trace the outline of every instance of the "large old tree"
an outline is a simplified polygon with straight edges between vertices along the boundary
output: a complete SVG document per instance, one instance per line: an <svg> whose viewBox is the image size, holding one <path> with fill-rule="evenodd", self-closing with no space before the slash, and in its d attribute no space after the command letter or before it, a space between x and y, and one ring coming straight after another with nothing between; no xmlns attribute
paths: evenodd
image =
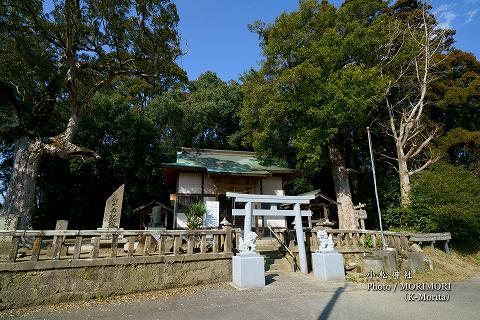
<svg viewBox="0 0 480 320"><path fill-rule="evenodd" d="M14 146L13 167L1 215L18 215L22 228L31 228L31 209L34 203L37 174L41 158L47 154L64 158L79 156L97 159L97 154L93 151L74 144L74 138L83 114L96 93L116 86L119 81L138 80L160 91L167 89L184 77L184 73L174 61L181 54L176 27L178 20L175 5L168 0L153 0L135 1L123 0L85 1L75 0L55 1L52 8L48 8L40 1L18 1L0 1L0 4L0 91L0 133L2 140Z"/></svg>
<svg viewBox="0 0 480 320"><path fill-rule="evenodd" d="M350 171L347 155L358 152L359 146L352 143L353 137L362 135L369 122L369 115L381 100L384 83L380 76L376 58L386 39L383 32L385 24L387 3L380 1L347 1L338 10L326 1L301 1L299 11L280 15L272 25L254 24L253 28L260 36L262 50L265 58L259 71L252 71L244 77L244 105L241 115L248 142L257 150L271 156L284 159L310 172L330 163L338 207L339 228L355 229L354 210L349 178Z"/></svg>

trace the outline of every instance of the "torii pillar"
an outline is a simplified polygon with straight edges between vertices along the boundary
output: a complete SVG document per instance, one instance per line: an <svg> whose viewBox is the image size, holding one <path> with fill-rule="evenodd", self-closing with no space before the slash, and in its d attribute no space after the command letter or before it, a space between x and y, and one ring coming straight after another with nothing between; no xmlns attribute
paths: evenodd
<svg viewBox="0 0 480 320"><path fill-rule="evenodd" d="M227 192L227 197L231 197L235 198L235 202L245 202L244 218L245 216L243 235L244 237L253 230L251 228L253 215L272 216L295 216L295 224L296 236L299 253L299 259L300 271L303 273L308 273L306 249L302 221L302 215L311 216L311 211L302 211L300 207L301 204L307 204L314 199L314 196L284 196L262 195L242 194ZM294 204L294 210L277 210L277 206L275 206L269 210L257 209L253 210L253 203L282 204ZM231 211L236 212L236 215L243 215L243 210L239 209L234 209Z"/></svg>

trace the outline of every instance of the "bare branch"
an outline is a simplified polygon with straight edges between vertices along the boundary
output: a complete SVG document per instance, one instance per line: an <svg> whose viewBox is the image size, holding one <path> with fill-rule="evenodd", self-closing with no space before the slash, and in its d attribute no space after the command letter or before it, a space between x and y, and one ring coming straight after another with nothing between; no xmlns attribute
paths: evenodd
<svg viewBox="0 0 480 320"><path fill-rule="evenodd" d="M384 158L390 159L398 162L398 159L384 154L382 153L379 154L379 155Z"/></svg>
<svg viewBox="0 0 480 320"><path fill-rule="evenodd" d="M406 155L407 159L413 158L414 157L418 155L430 142L435 136L438 129L439 128L435 128L435 129L416 149L415 147L417 146L413 145L407 153Z"/></svg>
<svg viewBox="0 0 480 320"><path fill-rule="evenodd" d="M437 157L438 158L430 159L420 167L414 170L408 172L410 173L407 173L411 176L425 169L426 167L435 162L438 161L439 158Z"/></svg>

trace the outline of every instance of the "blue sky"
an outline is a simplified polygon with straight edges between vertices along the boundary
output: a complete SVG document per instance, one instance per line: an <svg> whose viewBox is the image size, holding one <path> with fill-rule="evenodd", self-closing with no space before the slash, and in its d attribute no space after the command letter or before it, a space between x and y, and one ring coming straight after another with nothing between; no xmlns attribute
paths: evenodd
<svg viewBox="0 0 480 320"><path fill-rule="evenodd" d="M267 22L273 22L278 15L285 11L289 12L298 9L298 0L174 0L180 17L179 30L182 40L182 47L186 54L178 61L187 72L190 79L195 79L202 73L208 70L214 71L224 80L238 79L241 74L251 68L258 68L258 63L261 59L258 36L248 31L247 25L256 20L261 20ZM459 0L455 1L437 0L431 0L433 9L443 27L449 27L457 30L455 47L470 52L480 58L480 0ZM336 0L331 2L338 6L342 1Z"/></svg>

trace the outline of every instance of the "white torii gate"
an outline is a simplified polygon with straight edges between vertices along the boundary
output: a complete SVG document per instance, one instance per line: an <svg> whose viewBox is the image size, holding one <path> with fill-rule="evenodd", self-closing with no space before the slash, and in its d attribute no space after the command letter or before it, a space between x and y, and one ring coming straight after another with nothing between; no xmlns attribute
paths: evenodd
<svg viewBox="0 0 480 320"><path fill-rule="evenodd" d="M245 203L245 209L232 209L232 215L245 215L244 226L244 237L251 232L252 216L295 216L295 226L297 242L299 251L300 265L300 269L302 273L308 273L307 261L302 222L302 216L311 216L311 210L300 210L300 204L309 204L311 200L315 199L315 195L301 196L283 196L267 195L245 194L227 192L226 196L230 198L235 198L235 203ZM271 209L253 209L252 203L265 203L271 205ZM294 210L278 210L277 205L279 204L294 204Z"/></svg>

